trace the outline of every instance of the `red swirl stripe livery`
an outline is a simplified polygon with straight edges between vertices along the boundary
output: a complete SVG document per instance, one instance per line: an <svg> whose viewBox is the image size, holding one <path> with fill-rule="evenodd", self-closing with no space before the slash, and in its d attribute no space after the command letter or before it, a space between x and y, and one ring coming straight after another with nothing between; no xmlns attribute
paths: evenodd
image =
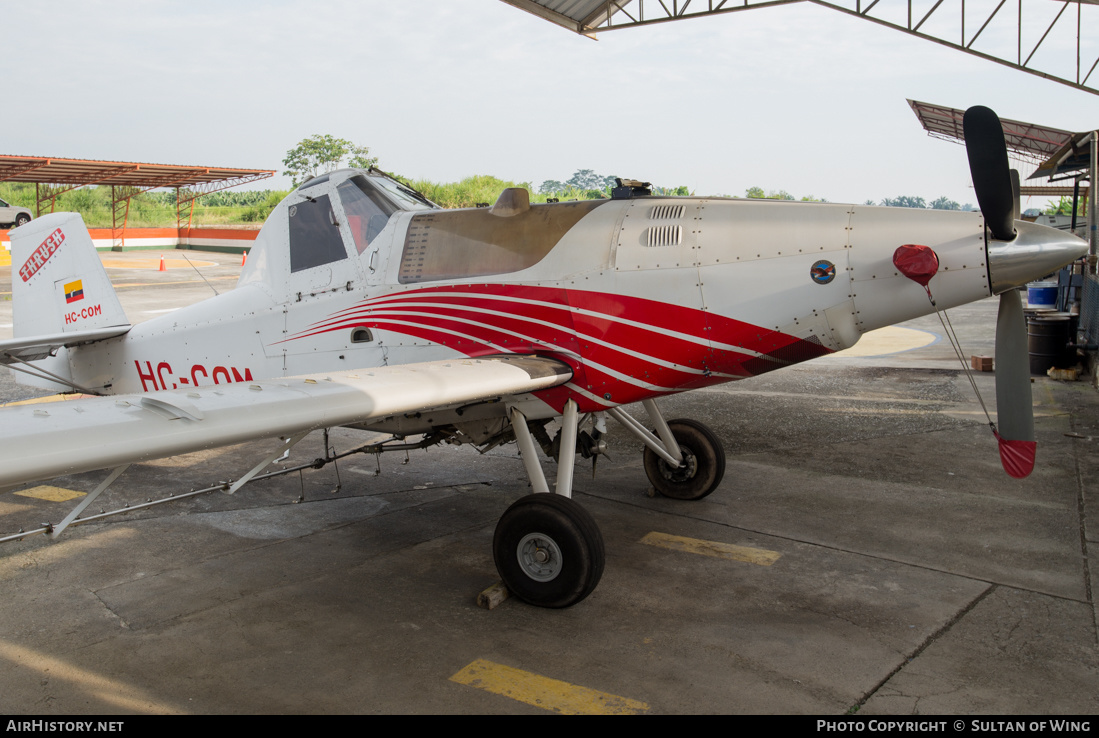
<svg viewBox="0 0 1099 738"><path fill-rule="evenodd" d="M508 284L430 287L366 299L352 307L332 314L279 343L360 327L386 330L442 345L472 357L504 353L551 355L568 363L574 370L573 380L564 386L536 393L554 408L573 398L584 412L752 376L830 352L820 344L697 309L647 299L587 291Z"/></svg>

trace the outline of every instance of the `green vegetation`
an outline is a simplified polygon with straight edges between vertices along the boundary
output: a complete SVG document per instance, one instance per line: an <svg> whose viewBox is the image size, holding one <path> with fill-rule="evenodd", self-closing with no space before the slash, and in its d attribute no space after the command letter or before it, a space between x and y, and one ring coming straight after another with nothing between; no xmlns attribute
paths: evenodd
<svg viewBox="0 0 1099 738"><path fill-rule="evenodd" d="M547 180L542 183L538 192L546 198L555 198L559 200L573 200L609 198L617 183L617 175L600 175L589 169L577 170L567 181ZM692 194L686 186L668 188L654 185L651 189L654 195L667 196L688 196Z"/></svg>
<svg viewBox="0 0 1099 738"><path fill-rule="evenodd" d="M544 203L551 199L560 201L609 198L616 183L616 176L599 174L589 169L579 169L566 181L545 180L536 191L530 182L515 183L489 175L476 175L448 183L398 178L444 208L464 208L493 203L504 188L519 187L527 189L532 203ZM261 225L270 213L290 192L273 190L237 191L226 190L205 195L195 201L192 222L193 226ZM307 177L336 170L346 158L348 167L367 168L377 165L377 158L369 157L369 149L346 140L318 134L304 140L288 152L283 162L295 186ZM80 212L90 228L108 228L112 226L110 186L90 186L62 193L57 198L54 210ZM164 227L177 225L176 190L163 190L137 194L130 200L128 227ZM955 210L974 210L972 204L961 205L943 196L927 204L923 197L901 196L881 200L880 205ZM36 209L34 184L0 183L0 197L14 205ZM761 187L750 187L744 192L747 198L790 200L798 199L784 190L765 192ZM691 196L695 194L686 186L670 187L652 186L652 194L660 196ZM1050 202L1046 212L1071 212L1071 198L1062 198L1059 203ZM807 194L800 201L829 202ZM191 205L185 204L185 219ZM865 205L877 204L870 199Z"/></svg>
<svg viewBox="0 0 1099 738"><path fill-rule="evenodd" d="M192 226L204 226L262 224L272 209L287 195L288 191L261 190L257 191L221 191L202 196L195 202ZM79 212L89 228L112 228L111 195L110 186L91 186L68 191L58 195L54 208L55 212ZM143 192L132 197L127 222L128 227L174 227L177 222L175 190ZM29 208L34 212L36 208L34 184L0 183L0 197L12 204Z"/></svg>
<svg viewBox="0 0 1099 738"><path fill-rule="evenodd" d="M976 210L974 206L968 203L963 206L945 196L939 197L928 205L924 198L916 196L907 196L903 195L896 198L884 198L881 202L881 206L917 208L927 208L939 210L971 211ZM869 201L865 204L872 205L874 201Z"/></svg>
<svg viewBox="0 0 1099 738"><path fill-rule="evenodd" d="M1041 212L1051 215L1071 215L1073 207L1073 198L1070 196L1061 196L1058 201L1051 201L1047 202L1047 207ZM1078 217L1082 217L1087 211L1087 199L1082 196L1077 199L1077 213Z"/></svg>
<svg viewBox="0 0 1099 738"><path fill-rule="evenodd" d="M360 147L345 139L337 139L330 135L316 134L303 140L294 148L288 151L283 161L288 168L283 174L292 178L293 187L296 187L309 176L316 176L322 172L330 172L339 168L343 159L349 156L348 167L366 169L377 164L377 157L369 157L369 148Z"/></svg>
<svg viewBox="0 0 1099 738"><path fill-rule="evenodd" d="M499 179L490 175L475 175L454 183L438 183L427 180L404 180L416 190L433 202L445 208L459 208L474 207L479 204L486 203L493 204L502 190L509 187L522 187L531 190L530 183L516 183ZM546 196L531 195L531 202L545 202Z"/></svg>

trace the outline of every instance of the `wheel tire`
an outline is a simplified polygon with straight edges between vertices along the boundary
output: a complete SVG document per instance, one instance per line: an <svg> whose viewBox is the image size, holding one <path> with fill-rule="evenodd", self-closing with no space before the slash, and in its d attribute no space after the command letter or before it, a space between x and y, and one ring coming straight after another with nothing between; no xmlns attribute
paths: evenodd
<svg viewBox="0 0 1099 738"><path fill-rule="evenodd" d="M644 467L647 475L654 488L665 497L684 500L699 500L710 494L720 484L725 472L725 454L721 442L707 426L689 419L676 419L668 423L687 464L683 467L675 468L646 446L644 450Z"/></svg>
<svg viewBox="0 0 1099 738"><path fill-rule="evenodd" d="M498 572L509 592L530 604L548 608L565 608L580 602L592 592L600 580L605 565L605 549L601 532L588 511L571 499L553 493L538 493L521 498L508 508L497 524L493 545L494 558Z"/></svg>
<svg viewBox="0 0 1099 738"><path fill-rule="evenodd" d="M22 213L17 215L15 225L17 227L24 225L29 222L30 222L31 218L27 215Z"/></svg>

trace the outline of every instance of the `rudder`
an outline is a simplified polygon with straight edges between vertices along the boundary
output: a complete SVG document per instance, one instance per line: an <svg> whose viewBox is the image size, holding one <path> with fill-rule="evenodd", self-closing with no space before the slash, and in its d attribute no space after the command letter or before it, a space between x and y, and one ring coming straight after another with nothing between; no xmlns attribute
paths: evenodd
<svg viewBox="0 0 1099 738"><path fill-rule="evenodd" d="M81 217L78 213L55 213L43 216L11 231L13 322L13 333L16 338L128 325L128 321Z"/></svg>

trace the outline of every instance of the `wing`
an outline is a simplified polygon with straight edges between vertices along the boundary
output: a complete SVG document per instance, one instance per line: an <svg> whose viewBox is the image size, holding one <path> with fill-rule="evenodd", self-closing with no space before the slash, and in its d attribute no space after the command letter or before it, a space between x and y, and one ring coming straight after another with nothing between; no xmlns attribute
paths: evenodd
<svg viewBox="0 0 1099 738"><path fill-rule="evenodd" d="M573 373L566 364L546 357L508 356L430 362L137 395L83 399L48 405L24 405L0 409L0 486L148 460L259 439L293 435L307 431L532 392L568 382Z"/></svg>

